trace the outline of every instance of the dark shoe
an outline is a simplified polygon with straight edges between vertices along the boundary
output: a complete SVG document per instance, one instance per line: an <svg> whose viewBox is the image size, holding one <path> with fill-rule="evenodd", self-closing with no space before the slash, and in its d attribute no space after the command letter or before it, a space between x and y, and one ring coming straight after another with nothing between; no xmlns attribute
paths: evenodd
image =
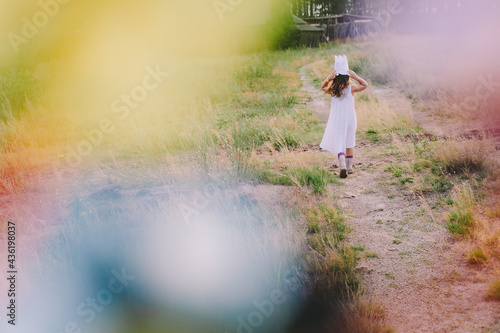
<svg viewBox="0 0 500 333"><path fill-rule="evenodd" d="M345 169L341 169L340 174L340 178L347 178L347 170Z"/></svg>

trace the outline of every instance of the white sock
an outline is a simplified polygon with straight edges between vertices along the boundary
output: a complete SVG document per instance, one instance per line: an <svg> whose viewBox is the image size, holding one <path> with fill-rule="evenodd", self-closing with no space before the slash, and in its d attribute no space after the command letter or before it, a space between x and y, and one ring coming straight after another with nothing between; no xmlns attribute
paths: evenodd
<svg viewBox="0 0 500 333"><path fill-rule="evenodd" d="M341 154L338 155L339 162L341 170L342 169L346 169L346 160L345 155L341 153Z"/></svg>
<svg viewBox="0 0 500 333"><path fill-rule="evenodd" d="M352 170L353 162L353 157L346 157L346 162L347 168L348 170Z"/></svg>

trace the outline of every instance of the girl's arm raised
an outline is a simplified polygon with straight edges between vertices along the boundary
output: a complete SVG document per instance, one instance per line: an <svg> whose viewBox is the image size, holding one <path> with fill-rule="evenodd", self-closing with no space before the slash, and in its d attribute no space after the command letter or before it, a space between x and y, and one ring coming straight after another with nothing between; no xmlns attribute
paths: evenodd
<svg viewBox="0 0 500 333"><path fill-rule="evenodd" d="M330 81L332 81L337 74L336 70L335 72L334 70L326 79L323 83L321 89L326 93L330 93L329 90L328 85Z"/></svg>
<svg viewBox="0 0 500 333"><path fill-rule="evenodd" d="M350 70L349 69L348 74L349 76L354 79L360 84L352 87L351 90L352 93L359 92L364 90L368 87L368 83L363 79L358 76L354 71Z"/></svg>

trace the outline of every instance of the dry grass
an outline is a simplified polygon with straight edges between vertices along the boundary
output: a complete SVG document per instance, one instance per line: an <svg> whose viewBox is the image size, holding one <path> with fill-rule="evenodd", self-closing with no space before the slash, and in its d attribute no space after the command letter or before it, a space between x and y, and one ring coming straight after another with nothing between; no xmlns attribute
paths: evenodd
<svg viewBox="0 0 500 333"><path fill-rule="evenodd" d="M469 182L456 186L452 193L453 205L453 210L449 215L457 218L452 222L456 224L454 230L463 230L464 234L468 235L468 239L458 243L458 247L465 256L468 263L478 265L483 265L484 280L489 284L489 289L486 294L491 298L500 300L499 292L500 270L500 221L499 216L494 213L498 205L497 197L490 189L489 196L479 201L475 192ZM463 222L468 222L463 225L457 222L461 218Z"/></svg>
<svg viewBox="0 0 500 333"><path fill-rule="evenodd" d="M366 58L359 59L356 64L364 72L375 82L382 84L387 84L401 89L418 100L421 106L429 109L434 114L465 123L481 121L486 128L491 128L500 124L500 117L497 111L500 104L500 99L494 87L483 85L489 72L498 72L498 67L488 52L475 52L475 48L455 50L443 44L440 38L432 38L421 36L403 36L390 35L366 47ZM485 41L481 47L486 50L495 47ZM475 55L477 60L472 63L466 60ZM481 87L483 91L477 92ZM467 62L467 66L462 65Z"/></svg>
<svg viewBox="0 0 500 333"><path fill-rule="evenodd" d="M473 264L479 264L485 262L487 258L485 254L482 249L478 248L474 248L467 256L467 259L468 263Z"/></svg>
<svg viewBox="0 0 500 333"><path fill-rule="evenodd" d="M310 272L308 279L313 287L313 293L319 302L323 302L334 309L333 314L328 319L331 324L326 325L342 332L374 332L394 332L385 326L385 310L378 301L364 299L360 287L361 280L355 268L358 260L355 250L343 239L350 229L340 211L331 201L304 194L296 203L300 207L307 207L302 213L303 218L307 223L306 228L308 232L308 242L310 249L307 261Z"/></svg>
<svg viewBox="0 0 500 333"><path fill-rule="evenodd" d="M384 325L384 321L386 313L385 309L378 300L369 300L362 298L353 302L346 306L345 312L349 314L346 319L346 324L345 331L352 333L391 333L395 332L395 330Z"/></svg>
<svg viewBox="0 0 500 333"><path fill-rule="evenodd" d="M491 151L491 148L489 144L486 140L482 140L472 139L474 140L462 141L461 142L451 141L443 142L436 147L434 152L435 158L442 166L445 172L454 174L459 173L481 173L486 170L489 162L488 159L488 155Z"/></svg>
<svg viewBox="0 0 500 333"><path fill-rule="evenodd" d="M309 74L313 79L315 82L321 84L326 77L332 72L332 68L329 64L327 60L321 60L309 66L310 73Z"/></svg>
<svg viewBox="0 0 500 333"><path fill-rule="evenodd" d="M457 235L468 236L476 226L475 215L474 209L477 203L476 196L470 184L468 183L465 183L456 185L452 191L451 196L453 203L452 211L449 212L448 217L448 223L447 227L450 232Z"/></svg>
<svg viewBox="0 0 500 333"><path fill-rule="evenodd" d="M369 87L366 91L355 95L356 99L356 110L358 121L358 130L363 131L369 130L384 131L390 131L407 129L415 126L412 117L411 105L409 106L404 97L398 94L389 95L391 103L387 102L388 98L379 98L387 92L373 87Z"/></svg>
<svg viewBox="0 0 500 333"><path fill-rule="evenodd" d="M500 279L497 280L490 284L489 289L487 295L489 297L498 300L500 300Z"/></svg>

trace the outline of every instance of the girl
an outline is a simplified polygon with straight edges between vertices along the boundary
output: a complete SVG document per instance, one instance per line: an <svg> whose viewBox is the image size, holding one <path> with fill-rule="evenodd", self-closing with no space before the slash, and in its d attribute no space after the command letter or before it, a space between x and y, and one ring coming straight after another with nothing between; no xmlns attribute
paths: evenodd
<svg viewBox="0 0 500 333"><path fill-rule="evenodd" d="M368 85L366 81L358 76L354 71L348 69L347 57L343 56L335 56L335 69L326 79L322 85L322 89L325 93L332 95L332 103L329 117L320 148L330 151L338 156L340 167L340 178L346 178L348 173L353 174L353 149L355 145L355 138L357 123L354 104L354 99L352 94L366 89ZM355 79L360 84L351 86L349 78ZM334 82L329 86L331 81Z"/></svg>

